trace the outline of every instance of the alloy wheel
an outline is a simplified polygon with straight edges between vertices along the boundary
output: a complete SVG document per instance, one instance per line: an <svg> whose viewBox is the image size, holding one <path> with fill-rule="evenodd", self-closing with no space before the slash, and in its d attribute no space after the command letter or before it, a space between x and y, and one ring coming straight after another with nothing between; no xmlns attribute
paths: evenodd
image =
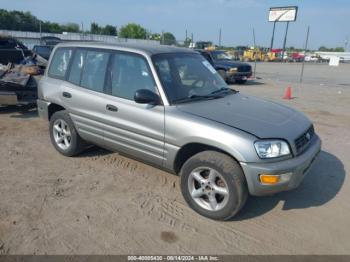
<svg viewBox="0 0 350 262"><path fill-rule="evenodd" d="M53 133L54 139L58 147L59 147L63 150L67 150L70 146L72 137L71 138L71 133L70 129L68 125L65 121L61 119L57 119L54 123L53 128Z"/></svg>
<svg viewBox="0 0 350 262"><path fill-rule="evenodd" d="M229 195L229 190L226 182L223 176L217 171L212 168L206 167L199 167L192 171L188 178L188 189L191 196L194 201L201 207L207 210L212 211L216 211L220 210L225 207L228 201Z"/></svg>

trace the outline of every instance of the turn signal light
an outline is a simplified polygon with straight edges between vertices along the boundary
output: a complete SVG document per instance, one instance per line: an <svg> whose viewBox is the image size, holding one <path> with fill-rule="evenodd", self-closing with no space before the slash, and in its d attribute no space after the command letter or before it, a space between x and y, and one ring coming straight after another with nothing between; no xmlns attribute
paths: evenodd
<svg viewBox="0 0 350 262"><path fill-rule="evenodd" d="M260 182L264 184L270 184L270 185L278 183L280 181L280 177L281 176L277 175L261 174L260 177Z"/></svg>

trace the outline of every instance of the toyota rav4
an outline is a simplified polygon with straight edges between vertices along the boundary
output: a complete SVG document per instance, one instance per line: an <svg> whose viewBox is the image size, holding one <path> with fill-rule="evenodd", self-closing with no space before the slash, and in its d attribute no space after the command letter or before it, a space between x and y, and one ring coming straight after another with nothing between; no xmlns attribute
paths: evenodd
<svg viewBox="0 0 350 262"><path fill-rule="evenodd" d="M258 196L267 195L296 188L301 182L321 148L321 143L310 120L301 113L289 107L242 94L229 88L211 64L198 53L192 50L165 46L120 44L116 45L97 43L65 43L55 47L44 76L39 84L37 104L40 116L49 121L49 132L53 146L64 156L73 156L81 152L91 143L126 155L174 173L179 174L182 193L189 206L199 213L209 218L223 220L231 218L243 207L249 194Z"/></svg>

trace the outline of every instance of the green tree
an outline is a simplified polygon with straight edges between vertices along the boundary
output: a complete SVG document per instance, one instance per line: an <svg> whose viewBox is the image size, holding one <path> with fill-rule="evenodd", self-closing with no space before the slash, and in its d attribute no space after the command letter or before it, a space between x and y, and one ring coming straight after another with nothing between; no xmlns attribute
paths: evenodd
<svg viewBox="0 0 350 262"><path fill-rule="evenodd" d="M130 23L126 25L121 27L120 29L119 36L122 38L142 39L146 39L147 35L147 30L138 24L132 23Z"/></svg>
<svg viewBox="0 0 350 262"><path fill-rule="evenodd" d="M342 47L330 48L324 47L326 46L321 46L318 50L318 51L329 52L345 52L345 49Z"/></svg>
<svg viewBox="0 0 350 262"><path fill-rule="evenodd" d="M64 25L62 25L62 30L66 32L76 32L76 33L80 31L79 25L75 23L68 23Z"/></svg>
<svg viewBox="0 0 350 262"><path fill-rule="evenodd" d="M106 25L102 30L102 34L107 35L117 36L117 30L115 26L110 25Z"/></svg>
<svg viewBox="0 0 350 262"><path fill-rule="evenodd" d="M0 8L0 29L12 30L25 31L38 32L40 29L40 23L41 25L42 32L54 33L71 32L80 32L79 25L73 23L68 23L64 25L61 25L57 23L47 22L40 20L29 12L13 11L8 11Z"/></svg>
<svg viewBox="0 0 350 262"><path fill-rule="evenodd" d="M187 37L184 42L184 46L186 47L190 47L189 46L192 40L191 38Z"/></svg>
<svg viewBox="0 0 350 262"><path fill-rule="evenodd" d="M161 43L167 45L172 45L176 44L176 39L174 35L173 34L169 32L165 32L165 34L164 32L161 40Z"/></svg>
<svg viewBox="0 0 350 262"><path fill-rule="evenodd" d="M326 51L329 49L324 46L320 46L322 47L319 47L318 51Z"/></svg>
<svg viewBox="0 0 350 262"><path fill-rule="evenodd" d="M91 23L90 29L90 33L93 34L99 34L101 33L101 29L97 23L93 22L94 23Z"/></svg>
<svg viewBox="0 0 350 262"><path fill-rule="evenodd" d="M333 51L338 52L345 52L345 49L342 47L337 47L333 49L335 50Z"/></svg>

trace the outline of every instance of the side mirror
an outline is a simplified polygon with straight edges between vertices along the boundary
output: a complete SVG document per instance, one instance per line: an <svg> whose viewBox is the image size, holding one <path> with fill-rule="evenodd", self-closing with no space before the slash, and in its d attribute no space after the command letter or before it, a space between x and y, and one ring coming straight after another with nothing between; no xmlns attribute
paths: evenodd
<svg viewBox="0 0 350 262"><path fill-rule="evenodd" d="M141 89L136 91L134 96L134 100L136 103L145 104L149 104L156 105L160 104L160 98L157 94L150 90L146 89Z"/></svg>

